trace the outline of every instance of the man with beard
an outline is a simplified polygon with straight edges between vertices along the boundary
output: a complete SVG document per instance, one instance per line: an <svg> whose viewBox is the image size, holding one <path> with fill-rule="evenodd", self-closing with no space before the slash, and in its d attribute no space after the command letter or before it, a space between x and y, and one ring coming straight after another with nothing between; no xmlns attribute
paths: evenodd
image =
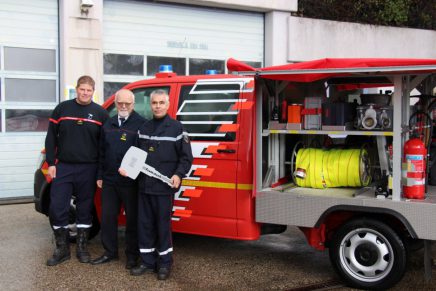
<svg viewBox="0 0 436 291"><path fill-rule="evenodd" d="M100 161L97 184L102 189L101 202L102 209L101 228L101 240L105 251L103 255L91 261L91 264L96 265L109 262L118 258L118 218L122 202L126 216L126 235L125 233L126 246L125 253L127 258L126 267L128 269L135 267L139 256L137 237L137 186L135 181L125 177L121 176L118 172L122 159L129 147L136 144L138 128L147 120L134 111L135 96L130 90L122 89L115 93L115 104L118 114L109 119L103 126L103 130L101 136Z"/></svg>

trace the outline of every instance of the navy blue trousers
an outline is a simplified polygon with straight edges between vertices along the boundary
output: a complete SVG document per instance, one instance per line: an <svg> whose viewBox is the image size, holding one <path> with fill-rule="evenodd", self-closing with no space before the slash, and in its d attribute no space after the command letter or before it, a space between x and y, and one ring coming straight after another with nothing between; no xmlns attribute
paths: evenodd
<svg viewBox="0 0 436 291"><path fill-rule="evenodd" d="M103 181L103 186L101 199L102 203L101 236L102 244L105 250L105 255L112 257L118 257L118 216L120 212L121 204L123 204L126 216L126 227L125 234L126 248L125 253L128 259L136 259L139 255L137 235L137 220L138 198L137 187L133 186L129 187L107 185Z"/></svg>
<svg viewBox="0 0 436 291"><path fill-rule="evenodd" d="M146 266L150 268L158 268L163 267L170 268L172 264L172 251L173 253L172 238L171 221L173 201L173 194L163 195L151 195L140 193L138 199L138 240L141 259Z"/></svg>
<svg viewBox="0 0 436 291"><path fill-rule="evenodd" d="M56 166L56 177L52 181L50 196L50 203L49 216L54 227L66 227L69 223L69 212L72 194L76 197L76 222L77 226L86 228L92 225L93 216L92 214L94 202L94 196L96 188L96 184L97 164L78 164L58 163Z"/></svg>

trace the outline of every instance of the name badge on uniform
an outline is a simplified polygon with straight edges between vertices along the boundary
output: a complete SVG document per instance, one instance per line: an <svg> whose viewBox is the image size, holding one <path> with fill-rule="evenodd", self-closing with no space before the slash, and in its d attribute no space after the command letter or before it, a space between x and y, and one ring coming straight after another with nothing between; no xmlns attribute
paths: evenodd
<svg viewBox="0 0 436 291"><path fill-rule="evenodd" d="M148 150L148 152L154 152L154 150L155 150L153 146L150 146Z"/></svg>
<svg viewBox="0 0 436 291"><path fill-rule="evenodd" d="M126 133L122 133L120 140L125 141L127 140L127 134Z"/></svg>

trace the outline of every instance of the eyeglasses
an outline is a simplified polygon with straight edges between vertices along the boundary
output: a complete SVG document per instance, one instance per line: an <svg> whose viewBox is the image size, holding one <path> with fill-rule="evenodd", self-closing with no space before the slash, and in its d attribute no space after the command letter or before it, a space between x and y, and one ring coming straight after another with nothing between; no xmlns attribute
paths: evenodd
<svg viewBox="0 0 436 291"><path fill-rule="evenodd" d="M134 103L130 102L116 102L117 105L121 107L126 106L124 107L128 107L132 105Z"/></svg>

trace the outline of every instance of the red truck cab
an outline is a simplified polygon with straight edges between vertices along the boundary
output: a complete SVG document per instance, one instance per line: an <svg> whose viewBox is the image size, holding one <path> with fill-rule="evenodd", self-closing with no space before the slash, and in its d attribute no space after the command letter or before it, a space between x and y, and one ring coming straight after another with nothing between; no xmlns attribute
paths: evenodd
<svg viewBox="0 0 436 291"><path fill-rule="evenodd" d="M192 168L187 177L183 179L181 187L174 197L173 218L173 231L236 239L257 239L260 234L259 224L254 222L253 183L253 148L248 146L253 143L254 116L253 111L254 82L252 78L237 77L226 75L177 76L173 73L158 73L154 79L140 81L129 84L124 88L132 90L135 96L135 110L146 118L152 118L150 107L150 94L153 90L162 89L168 92L170 99L169 115L182 122L190 137L194 160ZM111 116L115 114L113 96L103 104ZM95 204L100 217L100 196L97 192ZM121 215L119 220L125 219Z"/></svg>
<svg viewBox="0 0 436 291"><path fill-rule="evenodd" d="M150 106L150 93L158 88L168 92L170 99L169 115L183 123L185 129L189 132L194 159L193 165L187 177L183 179L182 185L174 197L173 218L173 231L226 238L249 240L257 239L261 232L261 225L255 222L253 186L255 160L253 151L255 122L254 105L254 79L229 75L213 75L179 76L170 72L156 74L155 78L131 83L123 87L131 90L135 96L135 110L147 119L153 118ZM35 206L37 211L48 214L50 179L47 175L47 165L45 161L35 175ZM94 219L92 235L96 235L101 215L101 191L97 190L95 197L95 212L98 219ZM113 95L102 106L108 110L110 116L116 115ZM120 226L125 224L124 209L119 216ZM72 201L72 218L71 225L74 226L74 201ZM284 227L273 227L274 231L283 231ZM72 237L76 232L72 231Z"/></svg>

